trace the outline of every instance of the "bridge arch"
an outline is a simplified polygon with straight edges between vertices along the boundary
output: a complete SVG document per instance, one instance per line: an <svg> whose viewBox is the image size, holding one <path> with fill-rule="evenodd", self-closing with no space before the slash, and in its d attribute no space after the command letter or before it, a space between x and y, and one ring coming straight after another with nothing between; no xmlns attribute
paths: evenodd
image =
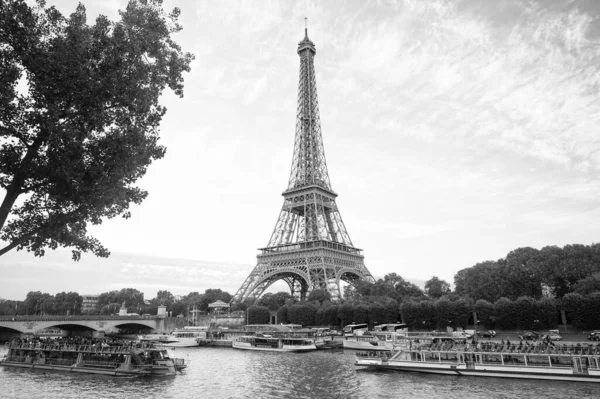
<svg viewBox="0 0 600 399"><path fill-rule="evenodd" d="M0 317L0 329L5 328L13 330L22 333L36 334L45 329L50 328L57 328L69 331L108 331L116 329L144 330L144 333L153 331L164 330L165 326L164 319L154 318L135 318L121 317L117 318L76 316L74 317L30 316L12 317Z"/></svg>

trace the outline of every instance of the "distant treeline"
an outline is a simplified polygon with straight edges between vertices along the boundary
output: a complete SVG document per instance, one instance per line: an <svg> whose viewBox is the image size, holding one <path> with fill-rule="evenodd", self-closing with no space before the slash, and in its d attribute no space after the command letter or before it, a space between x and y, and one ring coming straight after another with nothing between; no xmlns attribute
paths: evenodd
<svg viewBox="0 0 600 399"><path fill-rule="evenodd" d="M413 298L404 300L401 304L391 298L375 297L337 303L326 300L313 300L294 303L290 300L276 311L278 323L290 323L308 326L342 326L353 323L367 323L372 327L378 324L402 321L408 324L412 330L427 330L463 327L476 324L481 328L528 329L553 328L561 324L561 310L565 313L568 323L583 329L591 329L600 327L600 293L595 293L585 296L572 292L561 299L546 297L539 299L528 297L521 297L514 301L507 298L501 298L493 303L483 300L473 301L469 298L461 298L454 295L449 295L440 299ZM271 309L267 306L255 305L248 309L249 324L265 324L270 322ZM475 324L475 314L478 320Z"/></svg>
<svg viewBox="0 0 600 399"><path fill-rule="evenodd" d="M567 245L562 248L555 246L547 246L539 250L529 247L515 249L504 258L494 261L486 261L461 270L454 275L455 290L456 294L477 300L482 299L492 302L504 297L514 300L522 296L527 296L538 299L547 294L555 298L561 298L570 293L574 292L586 295L596 291L600 291L600 244L585 245L575 244Z"/></svg>
<svg viewBox="0 0 600 399"><path fill-rule="evenodd" d="M208 311L208 304L220 300L227 302L232 298L230 294L219 289L207 289L203 294L192 292L178 299L169 290L160 290L154 298L146 300L143 293L135 288L125 288L99 294L95 307L85 314L108 315L117 313L124 303L129 313L148 314L156 314L159 305L165 305L167 312L172 312L173 316L186 313L193 308L204 312ZM83 296L75 292L63 292L53 295L36 291L30 291L24 301L0 300L0 315L78 315L82 313L83 303Z"/></svg>

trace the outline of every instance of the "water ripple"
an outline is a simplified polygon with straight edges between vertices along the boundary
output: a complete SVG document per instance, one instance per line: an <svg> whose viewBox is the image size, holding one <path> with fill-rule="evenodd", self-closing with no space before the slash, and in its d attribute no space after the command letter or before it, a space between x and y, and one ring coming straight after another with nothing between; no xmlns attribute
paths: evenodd
<svg viewBox="0 0 600 399"><path fill-rule="evenodd" d="M301 354L289 354L241 351L228 348L191 348L175 350L174 356L185 358L191 362L186 372L175 377L121 379L112 377L0 368L0 397L5 398L26 398L37 397L75 399L84 398L144 398L181 399L202 397L235 399L274 398L342 398L346 399L363 398L431 398L460 399L481 398L550 397L558 399L574 398L583 399L600 397L600 384L583 384L559 382L546 382L429 375L388 371L374 371L358 370L354 367L353 351L323 351Z"/></svg>

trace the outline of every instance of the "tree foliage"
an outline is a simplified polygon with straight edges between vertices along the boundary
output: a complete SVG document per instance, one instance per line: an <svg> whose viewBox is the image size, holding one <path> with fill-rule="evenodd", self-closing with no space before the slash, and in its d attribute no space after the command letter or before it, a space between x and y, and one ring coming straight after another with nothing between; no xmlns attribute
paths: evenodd
<svg viewBox="0 0 600 399"><path fill-rule="evenodd" d="M479 263L472 267L463 269L456 273L454 280L456 293L462 296L468 296L475 300L484 299L490 302L495 302L503 296L514 301L523 296L539 299L542 295L542 288L546 287L554 297L561 298L567 294L576 291L585 294L589 294L600 288L593 275L600 272L600 244L593 244L589 246L578 244L561 247L547 246L539 250L528 247L516 249L497 261L488 261Z"/></svg>
<svg viewBox="0 0 600 399"><path fill-rule="evenodd" d="M582 295L588 295L593 293L600 292L600 273L595 273L590 276L577 281L573 288L573 293L578 293Z"/></svg>
<svg viewBox="0 0 600 399"><path fill-rule="evenodd" d="M268 308L264 306L259 306L255 305L248 308L247 313L248 317L247 324L268 324L270 321L270 312Z"/></svg>
<svg viewBox="0 0 600 399"><path fill-rule="evenodd" d="M315 289L310 292L307 298L307 302L317 301L321 304L326 301L330 301L331 300L331 296L330 292L325 289Z"/></svg>
<svg viewBox="0 0 600 399"><path fill-rule="evenodd" d="M261 296L257 302L257 305L264 306L268 307L270 310L275 311L281 307L285 305L286 301L292 299L292 295L287 292L278 292L276 293L267 293Z"/></svg>
<svg viewBox="0 0 600 399"><path fill-rule="evenodd" d="M315 319L318 308L310 303L305 302L302 302L291 305L288 309L288 318L291 323L295 324L299 324L305 327L315 325Z"/></svg>
<svg viewBox="0 0 600 399"><path fill-rule="evenodd" d="M108 314L118 312L118 307L115 311L113 306L109 309L104 307L108 305L117 303L119 307L124 304L128 308L128 312L134 313L135 312L142 312L142 308L145 307L144 294L138 290L133 288L125 288L103 293L99 295L97 305L103 314Z"/></svg>
<svg viewBox="0 0 600 399"><path fill-rule="evenodd" d="M23 307L22 311L27 315L72 315L79 314L81 311L82 298L77 292L62 292L52 295L38 291L30 291L27 295L23 303Z"/></svg>
<svg viewBox="0 0 600 399"><path fill-rule="evenodd" d="M437 276L433 276L432 278L425 283L424 289L425 294L431 298L437 299L443 296L451 293L450 284L447 282L438 278Z"/></svg>
<svg viewBox="0 0 600 399"><path fill-rule="evenodd" d="M73 259L78 260L83 252L90 251L98 256L108 257L109 251L87 232L88 224L99 225L103 218L128 217L130 203L139 204L146 198L147 192L134 185L152 162L164 156L165 148L158 143L160 122L166 111L158 100L167 86L179 96L183 95L183 73L189 70L192 55L182 52L171 36L180 30L178 9L167 15L162 9L162 0L131 0L124 11L120 11L120 21L114 23L101 14L92 25L88 25L85 7L81 3L69 17L64 16L54 7L45 8L42 0L32 7L24 0L7 0L0 7L0 166L0 187L6 192L0 206L0 239L8 244L0 250L0 256L13 248L30 250L37 256L43 256L46 248L55 249L60 246L73 248ZM22 78L27 83L25 92L19 92L18 83Z"/></svg>

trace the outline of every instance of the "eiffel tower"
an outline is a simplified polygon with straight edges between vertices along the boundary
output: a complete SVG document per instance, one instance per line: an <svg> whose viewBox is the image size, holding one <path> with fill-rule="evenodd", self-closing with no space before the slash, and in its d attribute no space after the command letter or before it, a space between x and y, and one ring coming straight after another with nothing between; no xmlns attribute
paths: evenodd
<svg viewBox="0 0 600 399"><path fill-rule="evenodd" d="M297 46L300 59L300 74L295 139L292 166L287 190L283 191L284 202L277 222L267 247L259 249L256 266L233 297L232 302L255 301L275 281L284 280L288 285L293 296L303 301L311 290L326 289L334 300L341 298L340 285L341 280L353 285L359 280L375 281L364 264L364 257L359 249L354 247L345 227L335 201L337 194L332 190L324 154L314 67L315 45L308 37L305 27L305 37Z"/></svg>

